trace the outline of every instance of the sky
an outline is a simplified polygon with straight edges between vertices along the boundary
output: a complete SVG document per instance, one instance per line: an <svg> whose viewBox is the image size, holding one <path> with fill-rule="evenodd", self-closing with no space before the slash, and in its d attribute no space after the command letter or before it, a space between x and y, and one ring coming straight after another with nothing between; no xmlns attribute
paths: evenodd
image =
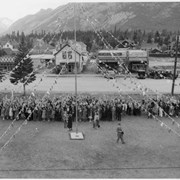
<svg viewBox="0 0 180 180"><path fill-rule="evenodd" d="M110 2L112 1L108 0L0 0L0 18L6 17L13 21L15 21L27 15L36 13L41 9L45 9L50 8L54 9L58 7L59 6L64 5L70 2ZM122 0L111 0L114 2L120 2L124 0ZM148 1L146 0L138 0L141 1ZM154 0L149 0L152 1L156 1ZM167 0L169 1L171 1L172 0ZM160 1L162 1L161 0L157 0ZM162 0L164 1L166 1L166 0ZM134 0L129 0L132 1ZM178 1L180 0L175 0Z"/></svg>
<svg viewBox="0 0 180 180"><path fill-rule="evenodd" d="M34 14L38 12L41 9L45 9L50 8L54 9L59 6L62 5L67 4L67 0L0 0L0 18L5 17L10 19L14 21L25 16L30 14Z"/></svg>

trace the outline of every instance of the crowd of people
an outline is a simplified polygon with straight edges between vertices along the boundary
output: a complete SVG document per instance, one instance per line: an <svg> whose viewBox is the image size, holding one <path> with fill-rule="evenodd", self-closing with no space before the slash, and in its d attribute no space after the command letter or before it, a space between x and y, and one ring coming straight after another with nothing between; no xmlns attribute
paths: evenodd
<svg viewBox="0 0 180 180"><path fill-rule="evenodd" d="M82 94L77 97L77 104L78 121L93 121L94 119L98 119L101 121L121 121L122 116L128 115L129 116L141 116L142 114L147 115L150 119L154 114L161 117L166 116L178 117L180 114L180 101L178 100L165 99L161 98L151 100L147 100L143 99L135 101L127 98L125 99L121 99L120 96L102 96L84 95ZM75 121L76 113L76 100L74 95L64 95L52 98L48 96L41 98L42 97L29 96L29 98L25 97L18 97L7 99L9 98L5 97L0 100L0 114L2 120L12 120L16 118L16 120L23 119L43 121L63 121L65 126L71 129L72 127L72 122Z"/></svg>

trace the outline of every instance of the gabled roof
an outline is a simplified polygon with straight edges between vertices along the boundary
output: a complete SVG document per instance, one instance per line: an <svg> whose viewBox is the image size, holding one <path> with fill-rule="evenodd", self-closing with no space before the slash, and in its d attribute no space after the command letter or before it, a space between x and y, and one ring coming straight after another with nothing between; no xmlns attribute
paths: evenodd
<svg viewBox="0 0 180 180"><path fill-rule="evenodd" d="M76 50L76 51L72 48L73 47L68 44L68 43L66 44L59 50L53 55L57 56L55 55L58 54L61 50L62 52L62 48L63 49L67 46L71 47L71 49L80 55L82 54L80 53Z"/></svg>
<svg viewBox="0 0 180 180"><path fill-rule="evenodd" d="M70 43L68 44L76 45L74 44L78 44L85 47L88 46L86 44L80 41L71 40L67 41Z"/></svg>
<svg viewBox="0 0 180 180"><path fill-rule="evenodd" d="M125 48L123 44L122 43L118 43L120 44L116 45L116 48Z"/></svg>
<svg viewBox="0 0 180 180"><path fill-rule="evenodd" d="M12 40L7 41L4 45L6 45L8 43L13 46L13 48L17 49L19 46L19 45L16 41Z"/></svg>
<svg viewBox="0 0 180 180"><path fill-rule="evenodd" d="M156 48L153 49L149 52L154 53L158 53L156 52L162 53L162 51L160 49Z"/></svg>

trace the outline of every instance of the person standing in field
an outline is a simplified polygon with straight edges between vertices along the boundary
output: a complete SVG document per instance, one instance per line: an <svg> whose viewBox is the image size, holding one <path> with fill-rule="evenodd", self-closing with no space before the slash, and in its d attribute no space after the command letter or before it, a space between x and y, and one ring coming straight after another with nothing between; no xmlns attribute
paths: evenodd
<svg viewBox="0 0 180 180"><path fill-rule="evenodd" d="M97 129L96 128L96 127L100 128L99 119L99 114L96 110L94 117L93 124L93 128Z"/></svg>
<svg viewBox="0 0 180 180"><path fill-rule="evenodd" d="M124 133L121 126L121 122L120 124L119 122L116 130L117 134L117 141L116 141L118 144L119 140L120 138L123 145L124 143L125 145L124 138L123 137Z"/></svg>

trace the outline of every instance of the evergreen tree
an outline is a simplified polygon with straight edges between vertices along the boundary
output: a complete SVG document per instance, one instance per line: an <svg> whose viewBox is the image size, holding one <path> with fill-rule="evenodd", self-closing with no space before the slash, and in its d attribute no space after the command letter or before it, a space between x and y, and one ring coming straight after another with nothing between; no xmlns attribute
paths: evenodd
<svg viewBox="0 0 180 180"><path fill-rule="evenodd" d="M155 39L155 43L159 43L160 41L160 35L159 31L156 31L154 38Z"/></svg>
<svg viewBox="0 0 180 180"><path fill-rule="evenodd" d="M137 35L137 31L134 31L133 34L133 40L135 43L136 45L138 41L137 38L138 38Z"/></svg>
<svg viewBox="0 0 180 180"><path fill-rule="evenodd" d="M10 81L12 83L16 85L16 84L21 83L23 84L23 88L24 94L25 96L25 89L26 85L27 85L35 80L36 78L35 74L33 72L33 63L31 58L27 56L29 50L26 42L25 41L25 37L22 33L21 41L19 45L18 50L19 51L15 58L15 64L16 68L14 68L11 74Z"/></svg>
<svg viewBox="0 0 180 180"><path fill-rule="evenodd" d="M0 81L1 83L4 76L4 74L1 70L0 73Z"/></svg>
<svg viewBox="0 0 180 180"><path fill-rule="evenodd" d="M147 43L152 43L152 34L150 32L148 35Z"/></svg>

